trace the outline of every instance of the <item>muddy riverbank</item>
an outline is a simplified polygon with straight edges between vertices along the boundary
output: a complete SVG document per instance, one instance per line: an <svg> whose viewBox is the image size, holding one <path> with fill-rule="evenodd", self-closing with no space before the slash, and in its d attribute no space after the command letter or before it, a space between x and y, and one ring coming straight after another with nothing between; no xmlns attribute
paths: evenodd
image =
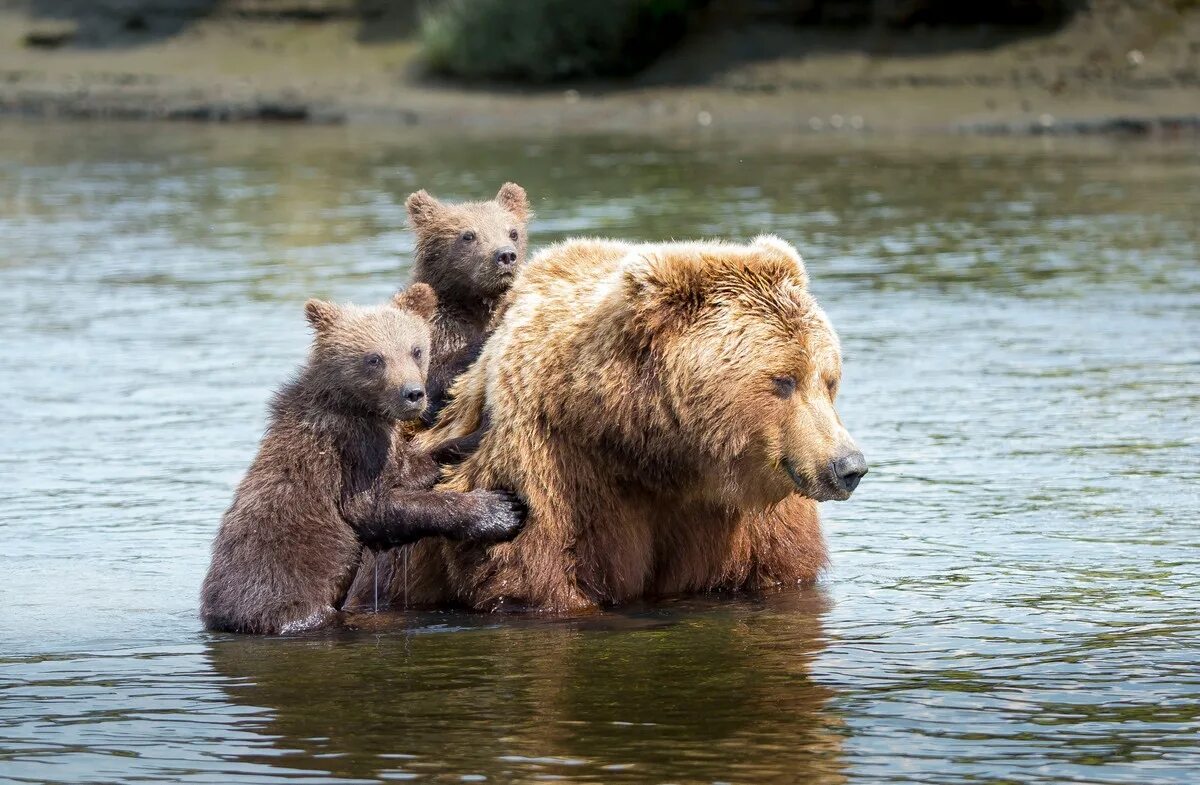
<svg viewBox="0 0 1200 785"><path fill-rule="evenodd" d="M1079 133L1110 132L1196 133L1200 128L1200 8L1178 3L1150 4L1136 11L1111 6L1078 13L1058 30L1016 32L989 27L893 31L820 29L751 23L702 28L633 81L618 83L582 83L535 89L470 89L433 81L424 76L411 29L380 37L364 36L360 20L334 15L308 19L214 13L200 14L175 30L153 35L138 31L145 21L133 16L116 34L90 39L77 20L39 16L23 5L0 2L0 113L7 116L394 124L444 130L678 133L724 131Z"/></svg>

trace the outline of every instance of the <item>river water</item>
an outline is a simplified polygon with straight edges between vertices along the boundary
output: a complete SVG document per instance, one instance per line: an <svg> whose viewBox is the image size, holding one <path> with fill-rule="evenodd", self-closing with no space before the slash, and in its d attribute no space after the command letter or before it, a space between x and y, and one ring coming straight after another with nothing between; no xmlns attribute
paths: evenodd
<svg viewBox="0 0 1200 785"><path fill-rule="evenodd" d="M6 123L0 132L0 781L46 782L479 781L857 783L1192 783L1200 779L1200 156L1195 143L960 139L432 139L387 130ZM823 504L834 567L818 587L750 598L696 597L570 618L504 618L456 613L395 614L374 630L267 640L203 633L196 597L214 530L262 431L268 394L304 357L306 296L381 302L404 279L413 242L404 229L403 197L420 186L449 198L486 198L507 178L524 184L535 202L535 244L581 233L652 239L779 233L802 248L817 293L843 338L846 362L839 408L873 467L851 502Z"/></svg>

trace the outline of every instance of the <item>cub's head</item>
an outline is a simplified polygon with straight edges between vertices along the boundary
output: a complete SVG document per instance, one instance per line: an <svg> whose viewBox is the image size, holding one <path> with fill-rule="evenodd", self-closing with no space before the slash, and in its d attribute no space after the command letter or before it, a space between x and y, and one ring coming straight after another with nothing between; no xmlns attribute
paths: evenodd
<svg viewBox="0 0 1200 785"><path fill-rule="evenodd" d="M632 325L658 366L664 406L685 449L695 456L699 480L722 502L737 506L767 506L794 492L818 501L847 499L867 472L866 462L834 409L842 369L839 342L829 320L807 290L807 276L799 255L792 246L774 236L761 236L748 246L717 244L670 244L634 251L624 263L624 286L633 308Z"/></svg>
<svg viewBox="0 0 1200 785"><path fill-rule="evenodd" d="M399 420L412 419L421 415L427 404L425 386L430 347L430 322L437 304L436 295L428 285L417 283L396 294L390 304L372 307L340 305L311 298L305 305L307 318L315 334L310 357L310 369L322 387L347 406L372 415Z"/></svg>
<svg viewBox="0 0 1200 785"><path fill-rule="evenodd" d="M416 276L434 287L443 298L495 300L507 291L517 271L525 261L527 246L527 224L532 217L526 192L517 184L505 183L492 201L453 204L441 202L422 189L409 196L406 203L410 224L416 235Z"/></svg>

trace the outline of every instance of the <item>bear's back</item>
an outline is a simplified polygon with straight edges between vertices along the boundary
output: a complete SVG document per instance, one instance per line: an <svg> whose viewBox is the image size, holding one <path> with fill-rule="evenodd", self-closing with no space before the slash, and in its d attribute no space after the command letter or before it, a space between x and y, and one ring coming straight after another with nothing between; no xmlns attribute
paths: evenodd
<svg viewBox="0 0 1200 785"><path fill-rule="evenodd" d="M514 289L517 297L531 292L545 297L557 288L586 289L596 286L616 272L622 260L636 246L625 242L594 238L574 238L551 246L538 253L519 274ZM576 292L577 297L584 292Z"/></svg>

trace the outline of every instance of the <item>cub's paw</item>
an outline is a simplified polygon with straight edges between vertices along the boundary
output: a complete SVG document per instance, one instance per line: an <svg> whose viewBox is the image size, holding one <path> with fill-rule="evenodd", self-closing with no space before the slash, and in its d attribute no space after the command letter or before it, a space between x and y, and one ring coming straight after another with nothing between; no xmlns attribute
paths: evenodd
<svg viewBox="0 0 1200 785"><path fill-rule="evenodd" d="M512 492L500 490L479 490L471 492L480 497L483 509L482 513L468 532L469 539L487 542L504 542L515 538L525 526L528 511L523 501Z"/></svg>

